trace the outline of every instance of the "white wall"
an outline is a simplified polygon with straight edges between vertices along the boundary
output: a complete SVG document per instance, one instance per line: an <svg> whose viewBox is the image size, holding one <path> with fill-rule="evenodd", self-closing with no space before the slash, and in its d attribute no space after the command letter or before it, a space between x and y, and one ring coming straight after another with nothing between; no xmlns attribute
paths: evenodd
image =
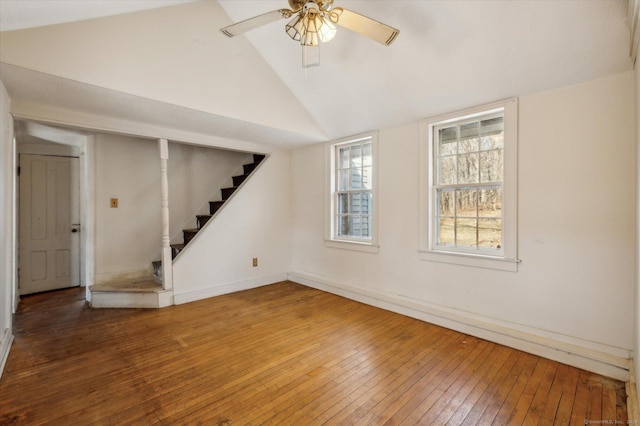
<svg viewBox="0 0 640 426"><path fill-rule="evenodd" d="M221 200L220 188L232 185L231 177L238 174L242 174L242 164L252 162L251 154L175 143L169 143L168 176L169 180L170 234L172 244L183 242L182 229L196 228L196 214L209 214L209 208L208 201Z"/></svg>
<svg viewBox="0 0 640 426"><path fill-rule="evenodd" d="M234 196L216 218L189 243L191 249L175 260L174 267L173 283L176 304L275 282L287 279L286 273L290 270L291 242L290 151L278 150L271 153L252 177ZM258 257L258 267L251 266L253 257Z"/></svg>
<svg viewBox="0 0 640 426"><path fill-rule="evenodd" d="M149 274L152 260L158 260L161 248L160 171L159 155L156 141L132 138L123 136L99 134L96 138L96 186L95 190L96 216L95 253L96 283L117 279L142 276ZM118 208L110 208L110 198L118 198Z"/></svg>
<svg viewBox="0 0 640 426"><path fill-rule="evenodd" d="M13 289L15 285L13 272L15 267L14 250L14 229L13 222L14 200L14 155L13 132L13 119L9 113L10 99L2 82L0 82L0 376L12 341L12 311Z"/></svg>
<svg viewBox="0 0 640 426"><path fill-rule="evenodd" d="M230 24L230 19L216 1L201 1L139 12L28 29L3 32L0 42L0 61L9 64L117 91L210 113L298 133L322 136L324 132L277 75L267 64L245 37L237 37L230 40L218 30Z"/></svg>
<svg viewBox="0 0 640 426"><path fill-rule="evenodd" d="M97 134L96 141L96 282L150 276L151 261L160 260L161 246L160 175L160 164L157 141L119 135ZM196 227L196 214L208 212L208 200L220 199L219 189L228 182L235 171L242 170L241 164L249 158L249 154L204 147L171 143L168 166L169 185L170 231L172 243L183 243L182 229ZM110 208L110 198L118 198L119 208Z"/></svg>
<svg viewBox="0 0 640 426"><path fill-rule="evenodd" d="M367 295L373 300L404 304L449 318L448 326L463 328L468 324L491 328L527 341L525 347L535 341L566 346L565 352L582 348L601 360L611 356L619 360L618 374L623 378L625 361L634 344L633 298L635 233L633 74L629 72L579 85L520 98L519 145L519 271L515 273L423 261L418 259L419 187L419 123L379 131L379 254L373 254L329 248L324 245L325 181L324 145L314 145L294 151L292 159L293 215L292 276L333 289L345 290L355 295Z"/></svg>

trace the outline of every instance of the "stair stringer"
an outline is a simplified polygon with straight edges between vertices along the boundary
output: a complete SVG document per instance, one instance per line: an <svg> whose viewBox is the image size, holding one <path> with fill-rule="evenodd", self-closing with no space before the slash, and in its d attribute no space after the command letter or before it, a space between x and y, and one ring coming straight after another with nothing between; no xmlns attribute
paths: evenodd
<svg viewBox="0 0 640 426"><path fill-rule="evenodd" d="M264 161L256 175L247 181L240 191L236 192L233 199L207 226L190 245L189 251L176 258L173 267L174 301L179 304L264 285L284 280L290 267L291 251L291 211L290 152L282 150L270 153L269 161ZM252 258L258 258L258 267L252 267Z"/></svg>
<svg viewBox="0 0 640 426"><path fill-rule="evenodd" d="M247 177L227 199L222 205L202 227L182 250L177 254L173 260L174 264L181 256L189 250L200 236L205 232L207 228L214 220L229 204L233 199L254 176L257 171L263 166L270 156L266 155L253 170L249 173ZM233 175L234 176L241 170L243 169L244 165L242 165L236 169ZM222 197L214 197L205 204L205 205L209 203L209 201L219 201L215 198L220 198ZM232 177L229 177L225 183L226 184L232 182ZM251 154L247 157L248 159L257 154ZM219 189L216 193L220 193Z"/></svg>
<svg viewBox="0 0 640 426"><path fill-rule="evenodd" d="M232 176L242 171L243 164L251 160L253 153L246 153L246 155L236 161L238 162L231 173L222 180L218 181L212 189L207 195L202 197L202 202L193 210L178 224L173 224L171 228L175 228L170 235L170 241L174 243L182 240L183 236L182 235L183 230L193 227L194 222L197 228L196 216L204 214L208 211L208 203L211 201L215 201L220 200L220 188L230 185L232 181L231 175ZM171 176L169 178L171 181Z"/></svg>

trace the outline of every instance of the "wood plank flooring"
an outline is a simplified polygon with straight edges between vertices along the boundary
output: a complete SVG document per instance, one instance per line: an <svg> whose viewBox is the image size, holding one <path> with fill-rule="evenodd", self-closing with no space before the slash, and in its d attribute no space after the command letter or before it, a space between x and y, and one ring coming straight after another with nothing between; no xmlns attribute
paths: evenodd
<svg viewBox="0 0 640 426"><path fill-rule="evenodd" d="M579 424L594 423L627 424L626 398L623 383L450 330L385 311L289 282L282 283L159 310L99 310L86 307L81 288L24 297L15 318L15 340L0 383L0 424L111 425L121 424L292 425L460 425Z"/></svg>

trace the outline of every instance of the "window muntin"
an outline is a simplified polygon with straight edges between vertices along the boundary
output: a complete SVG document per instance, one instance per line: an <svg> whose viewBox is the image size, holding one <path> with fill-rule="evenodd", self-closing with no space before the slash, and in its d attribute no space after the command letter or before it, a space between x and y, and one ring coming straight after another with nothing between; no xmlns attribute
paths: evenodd
<svg viewBox="0 0 640 426"><path fill-rule="evenodd" d="M439 249L500 255L503 251L502 210L504 164L504 124L503 111L500 112L434 126L433 133L434 165L432 217L434 233L434 249Z"/></svg>
<svg viewBox="0 0 640 426"><path fill-rule="evenodd" d="M335 145L335 176L333 225L334 233L333 238L337 240L349 240L370 242L372 238L373 202L373 153L371 136L354 142Z"/></svg>

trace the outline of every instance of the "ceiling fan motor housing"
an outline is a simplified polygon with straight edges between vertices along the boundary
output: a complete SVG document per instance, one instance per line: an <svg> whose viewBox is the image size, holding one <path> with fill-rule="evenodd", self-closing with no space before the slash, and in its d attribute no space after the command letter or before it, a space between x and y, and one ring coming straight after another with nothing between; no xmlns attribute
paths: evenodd
<svg viewBox="0 0 640 426"><path fill-rule="evenodd" d="M313 3L317 4L320 10L331 10L334 0L288 0L290 8L295 12L297 12L304 8L307 3Z"/></svg>

